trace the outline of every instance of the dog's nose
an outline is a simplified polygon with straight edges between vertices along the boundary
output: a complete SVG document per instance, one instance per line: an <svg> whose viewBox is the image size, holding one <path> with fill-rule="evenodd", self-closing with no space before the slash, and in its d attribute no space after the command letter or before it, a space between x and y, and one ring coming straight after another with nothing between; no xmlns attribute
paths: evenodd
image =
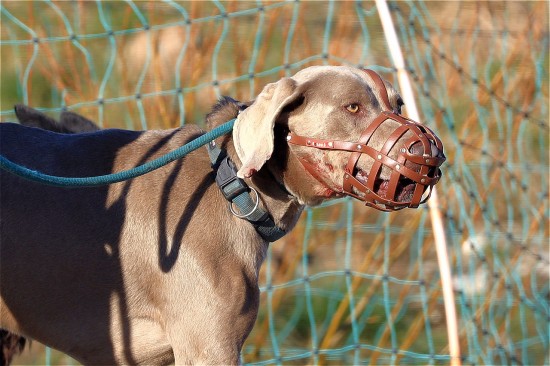
<svg viewBox="0 0 550 366"><path fill-rule="evenodd" d="M427 153L427 152L424 151L424 147L422 143L423 142L418 141L413 144L410 148L410 153L414 155L424 156L424 154L428 154L432 157L441 158L445 159L446 158L442 150L438 149L436 145L430 139L430 145L431 151Z"/></svg>
<svg viewBox="0 0 550 366"><path fill-rule="evenodd" d="M424 147L421 141L415 142L410 148L410 153L414 155L423 156L428 155L433 158L439 158L445 160L446 158L442 150L441 151L431 139L430 142L430 151L426 153L424 150ZM429 168L428 175L430 177L434 177L441 174L440 170L438 166L432 166ZM420 167L415 164L409 164L409 165L418 167L418 170Z"/></svg>

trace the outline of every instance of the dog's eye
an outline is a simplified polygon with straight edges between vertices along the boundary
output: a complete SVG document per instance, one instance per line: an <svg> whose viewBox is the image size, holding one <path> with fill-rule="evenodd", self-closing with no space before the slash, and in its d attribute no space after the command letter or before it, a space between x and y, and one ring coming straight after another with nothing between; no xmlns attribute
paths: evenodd
<svg viewBox="0 0 550 366"><path fill-rule="evenodd" d="M357 113L359 110L360 109L359 104L355 103L353 103L351 104L346 106L346 108L349 112L353 113Z"/></svg>

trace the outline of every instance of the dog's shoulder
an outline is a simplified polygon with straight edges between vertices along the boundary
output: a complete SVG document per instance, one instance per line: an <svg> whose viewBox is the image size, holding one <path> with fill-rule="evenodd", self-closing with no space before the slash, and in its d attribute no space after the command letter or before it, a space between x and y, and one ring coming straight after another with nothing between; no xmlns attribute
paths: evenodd
<svg viewBox="0 0 550 366"><path fill-rule="evenodd" d="M169 129L155 129L140 131L141 135L139 136L138 145L143 146L141 147L150 145L159 148L163 145L163 148L172 150L178 148L191 141L205 134L205 131L198 126L193 124L188 124L180 127Z"/></svg>

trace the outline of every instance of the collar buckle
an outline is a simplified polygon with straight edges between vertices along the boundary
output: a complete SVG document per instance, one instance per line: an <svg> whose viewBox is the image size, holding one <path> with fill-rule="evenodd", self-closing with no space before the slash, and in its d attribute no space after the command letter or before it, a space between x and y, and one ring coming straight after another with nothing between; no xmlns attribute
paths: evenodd
<svg viewBox="0 0 550 366"><path fill-rule="evenodd" d="M248 186L242 179L238 178L236 173L237 171L235 164L230 160L228 156L225 156L220 162L216 172L216 176L215 180L217 184L222 192L224 196L228 201L232 201L234 198L243 193L248 192Z"/></svg>

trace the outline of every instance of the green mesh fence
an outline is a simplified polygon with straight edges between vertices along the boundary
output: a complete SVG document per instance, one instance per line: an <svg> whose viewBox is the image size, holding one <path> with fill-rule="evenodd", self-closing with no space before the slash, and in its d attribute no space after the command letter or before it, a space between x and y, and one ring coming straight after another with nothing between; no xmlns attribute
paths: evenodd
<svg viewBox="0 0 550 366"><path fill-rule="evenodd" d="M443 139L448 159L438 187L452 265L463 364L549 364L549 149L548 95L549 63L548 2L410 2L389 3L423 119ZM252 99L265 84L314 64L370 66L396 85L395 74L374 2L172 2L60 2L3 2L1 6L1 120L14 122L13 103L25 103L54 115L67 108L109 127L136 129L168 128L187 123L203 124L203 117L220 94L243 100ZM446 364L450 362L440 281L430 221L426 208L387 214L374 211L346 198L305 212L295 231L272 246L262 270L260 316L243 349L242 362L248 364ZM62 364L74 362L55 351L46 351L35 343L15 363Z"/></svg>

